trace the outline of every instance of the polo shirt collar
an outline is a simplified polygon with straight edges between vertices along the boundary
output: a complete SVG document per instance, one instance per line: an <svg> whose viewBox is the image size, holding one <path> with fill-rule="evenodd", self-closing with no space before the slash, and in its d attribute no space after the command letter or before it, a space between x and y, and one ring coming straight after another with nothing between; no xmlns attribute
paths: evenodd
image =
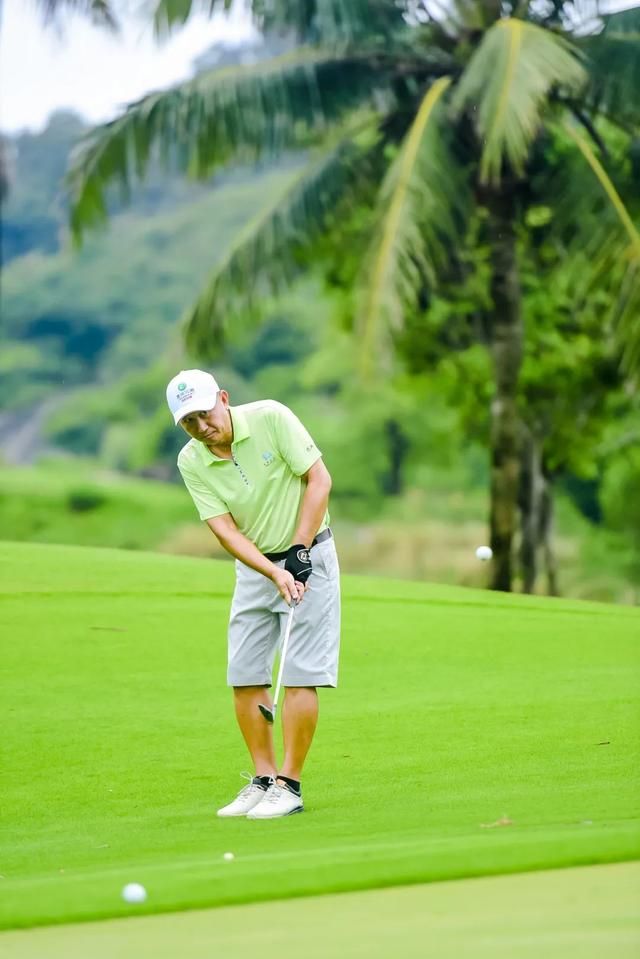
<svg viewBox="0 0 640 959"><path fill-rule="evenodd" d="M233 428L233 434L232 449L240 442L246 439L250 436L250 427L245 413L238 407L230 407L230 411ZM199 452L203 462L207 465L218 462L228 462L228 461L212 453L204 443L200 442L198 445Z"/></svg>
<svg viewBox="0 0 640 959"><path fill-rule="evenodd" d="M247 417L244 411L238 407L230 407L231 416L233 427L233 432L234 436L232 446L246 439L250 436L250 429Z"/></svg>

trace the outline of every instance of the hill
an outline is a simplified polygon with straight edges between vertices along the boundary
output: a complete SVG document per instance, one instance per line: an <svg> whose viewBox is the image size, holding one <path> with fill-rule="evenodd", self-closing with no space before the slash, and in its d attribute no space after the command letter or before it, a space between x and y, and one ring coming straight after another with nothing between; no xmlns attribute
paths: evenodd
<svg viewBox="0 0 640 959"><path fill-rule="evenodd" d="M268 171L239 171L207 186L188 186L172 178L157 179L128 211L116 213L108 231L91 238L80 252L73 251L67 238L57 247L63 224L57 224L56 249L51 249L41 233L31 238L29 248L14 256L3 271L3 346L0 374L4 410L23 410L54 394L63 395L84 384L112 385L152 364L175 343L175 328L186 306L194 299L206 277L243 225L263 208L267 198L284 189L291 176L291 165ZM49 128L41 135L38 156L46 151ZM70 138L66 145L68 154L74 142ZM25 220L35 229L34 218Z"/></svg>

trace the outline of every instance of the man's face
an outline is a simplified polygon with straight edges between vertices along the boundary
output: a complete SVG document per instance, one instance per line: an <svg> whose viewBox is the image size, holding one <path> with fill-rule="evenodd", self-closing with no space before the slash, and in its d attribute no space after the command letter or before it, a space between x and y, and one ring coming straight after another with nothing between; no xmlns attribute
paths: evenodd
<svg viewBox="0 0 640 959"><path fill-rule="evenodd" d="M210 410L195 411L184 416L179 423L188 435L208 446L218 446L223 447L230 446L233 438L232 424L228 406L229 397L226 391L220 390L217 397L216 405Z"/></svg>

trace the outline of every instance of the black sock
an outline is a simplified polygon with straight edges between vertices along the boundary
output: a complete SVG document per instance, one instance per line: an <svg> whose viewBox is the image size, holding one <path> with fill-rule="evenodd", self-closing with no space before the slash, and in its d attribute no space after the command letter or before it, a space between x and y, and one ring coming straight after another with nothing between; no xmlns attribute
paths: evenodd
<svg viewBox="0 0 640 959"><path fill-rule="evenodd" d="M254 782L261 786L263 789L267 790L272 783L274 782L274 778L270 776L254 776Z"/></svg>
<svg viewBox="0 0 640 959"><path fill-rule="evenodd" d="M301 794L301 784L300 782L280 774L279 774L277 778L282 781L286 783L289 788L295 795L300 796Z"/></svg>

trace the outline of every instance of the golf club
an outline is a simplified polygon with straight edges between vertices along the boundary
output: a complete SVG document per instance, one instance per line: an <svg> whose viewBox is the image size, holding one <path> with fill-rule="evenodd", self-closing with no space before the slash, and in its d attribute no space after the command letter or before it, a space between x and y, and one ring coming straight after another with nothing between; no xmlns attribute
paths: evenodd
<svg viewBox="0 0 640 959"><path fill-rule="evenodd" d="M273 724L275 719L282 678L285 659L292 625L295 604L290 608L286 625L281 654L279 670L273 704L272 708L263 704L259 704L259 710L269 724Z"/></svg>

